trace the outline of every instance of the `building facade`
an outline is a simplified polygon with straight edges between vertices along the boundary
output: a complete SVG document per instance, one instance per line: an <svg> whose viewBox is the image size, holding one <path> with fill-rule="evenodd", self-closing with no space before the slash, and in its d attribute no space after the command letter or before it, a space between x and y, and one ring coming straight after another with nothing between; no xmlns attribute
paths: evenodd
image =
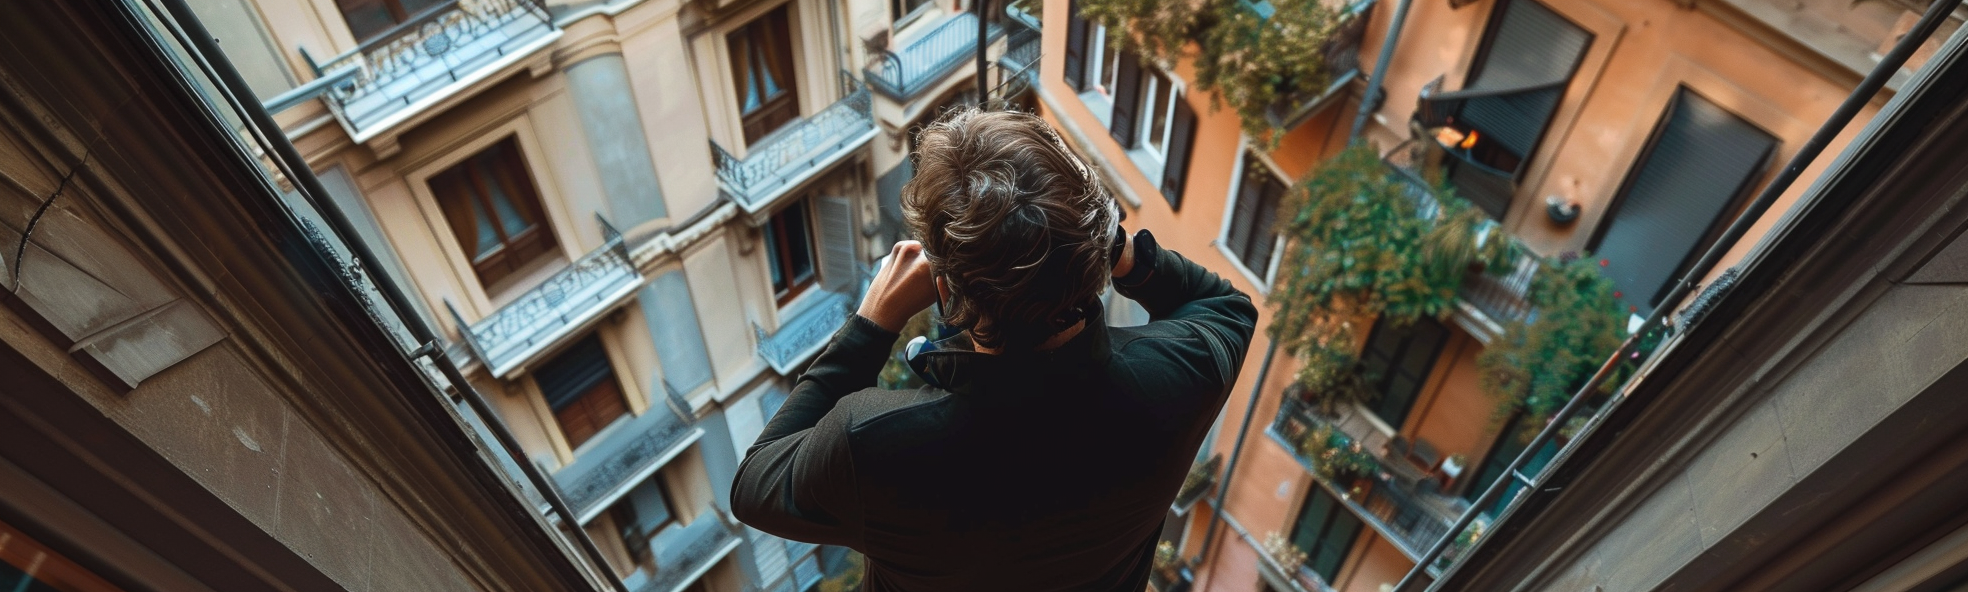
<svg viewBox="0 0 1968 592"><path fill-rule="evenodd" d="M1165 62L1114 41L1101 17L1117 3L1056 0L1045 2L1042 71L1035 85L1040 110L1126 204L1129 220L1263 300L1280 275L1286 239L1278 236L1282 196L1348 145L1359 117L1358 140L1373 147L1393 173L1427 196L1438 179L1490 219L1483 231L1517 242L1524 256L1508 273L1471 272L1462 282L1451 314L1403 325L1359 319L1355 349L1375 396L1371 402L1316 414L1295 382L1299 360L1251 355L1212 440L1198 456L1197 491L1184 490L1164 536L1187 575L1157 574L1173 588L1378 591L1397 582L1520 452L1538 426L1484 391L1478 356L1534 312L1529 290L1542 267L1589 253L1634 326L1661 303L1668 288L1912 24L1925 3L1728 0L1609 2L1558 0L1385 0L1326 4L1345 16L1325 48L1332 84L1291 93L1265 110L1264 127L1281 135L1275 144L1254 139L1222 96L1194 89L1205 25L1196 25L1181 58ZM1373 458L1370 474L1332 477L1302 436L1323 427ZM1958 13L1858 116L1867 121L1959 24ZM1716 269L1725 269L1747 252L1806 189L1793 185ZM1380 58L1388 60L1374 86L1385 93L1361 114L1370 76ZM1284 8L1245 2L1242 8L1264 19ZM1439 573L1473 537L1465 534L1431 573ZM1516 497L1514 485L1472 533ZM1827 151L1836 154L1858 131L1848 128ZM1552 444L1528 468L1536 472L1558 447ZM1830 159L1820 158L1803 175L1814 179ZM1268 326L1277 313L1274 302L1260 321ZM1129 36L1150 34L1138 21Z"/></svg>
<svg viewBox="0 0 1968 592"><path fill-rule="evenodd" d="M852 310L878 256L900 237L899 188L910 177L908 130L951 105L976 103L979 12L965 2L829 0L619 0L610 2L515 0L199 0L192 4L336 200L386 261L384 272L412 289L421 313L444 332L449 356L488 399L631 590L807 590L841 566L844 551L785 541L742 526L729 517L729 490L739 459L786 397L798 373ZM1036 29L997 6L983 18L990 86L1018 79L1038 37Z"/></svg>

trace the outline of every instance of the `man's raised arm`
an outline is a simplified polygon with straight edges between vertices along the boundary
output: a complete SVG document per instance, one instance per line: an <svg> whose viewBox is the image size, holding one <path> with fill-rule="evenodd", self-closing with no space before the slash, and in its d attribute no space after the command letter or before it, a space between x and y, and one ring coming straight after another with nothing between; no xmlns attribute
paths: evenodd
<svg viewBox="0 0 1968 592"><path fill-rule="evenodd" d="M1218 378L1226 389L1233 382L1254 335L1257 312L1249 297L1237 290L1230 282L1175 252L1161 249L1146 230L1134 235L1128 247L1127 267L1115 269L1114 286L1118 293L1139 303L1149 312L1152 322L1172 321L1189 325L1207 342L1212 358L1218 362Z"/></svg>

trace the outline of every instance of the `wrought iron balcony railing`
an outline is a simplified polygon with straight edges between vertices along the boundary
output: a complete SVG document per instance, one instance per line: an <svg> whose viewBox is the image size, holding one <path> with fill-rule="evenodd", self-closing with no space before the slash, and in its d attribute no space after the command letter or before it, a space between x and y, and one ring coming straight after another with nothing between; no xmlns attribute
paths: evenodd
<svg viewBox="0 0 1968 592"><path fill-rule="evenodd" d="M474 323L467 324L460 313L447 301L447 307L470 349L495 377L507 380L528 361L557 344L633 295L644 281L632 263L622 236L611 226L601 220L605 243L492 314Z"/></svg>
<svg viewBox="0 0 1968 592"><path fill-rule="evenodd" d="M594 518L638 484L643 482L704 435L704 429L694 426L694 415L689 404L659 379L657 385L664 385L665 403L603 433L600 441L584 449L575 461L557 471L553 476L556 487L577 518L584 523Z"/></svg>
<svg viewBox="0 0 1968 592"><path fill-rule="evenodd" d="M927 90L963 64L967 58L974 57L977 43L977 14L966 12L949 16L930 30L904 45L900 51L882 51L876 64L865 69L866 79L877 92L897 101L908 101ZM1004 34L1003 28L995 23L987 23L985 43L989 43Z"/></svg>
<svg viewBox="0 0 1968 592"><path fill-rule="evenodd" d="M1465 278L1457 296L1467 308L1481 314L1488 333L1499 334L1505 324L1526 319L1533 313L1528 297L1531 284L1543 261L1526 246L1519 243L1514 250L1521 254L1509 269L1488 269L1470 272ZM1418 204L1418 214L1425 218L1440 216L1440 204L1435 197L1433 187L1424 177L1423 171L1428 167L1430 146L1427 139L1412 139L1398 146L1387 154L1385 161L1406 182ZM1492 218L1480 230L1483 240L1503 236L1497 223Z"/></svg>
<svg viewBox="0 0 1968 592"><path fill-rule="evenodd" d="M716 175L721 189L750 214L769 205L777 198L829 167L871 140L876 133L869 90L853 83L854 89L841 99L815 115L790 123L749 148L744 158L738 158L713 141L711 145Z"/></svg>
<svg viewBox="0 0 1968 592"><path fill-rule="evenodd" d="M316 75L354 69L354 77L331 88L325 95L333 111L339 115L359 141L388 126L411 107L432 102L468 84L482 72L489 72L547 45L558 31L541 0L450 0L428 10L351 51L314 65Z"/></svg>
<svg viewBox="0 0 1968 592"><path fill-rule="evenodd" d="M757 339L757 352L777 372L787 375L794 371L799 363L822 348L830 335L842 325L853 311L857 298L852 294L828 291L816 296L822 298L783 322L776 332L768 334L757 325L753 326Z"/></svg>
<svg viewBox="0 0 1968 592"><path fill-rule="evenodd" d="M692 523L682 526L670 526L657 533L651 541L654 569L640 569L622 580L626 587L636 592L680 592L690 587L721 560L735 550L742 542L738 529L715 508L705 508Z"/></svg>
<svg viewBox="0 0 1968 592"><path fill-rule="evenodd" d="M1468 504L1460 498L1442 493L1436 476L1403 458L1390 454L1384 436L1374 433L1368 422L1321 416L1297 398L1287 396L1267 434L1303 465L1319 485L1413 560L1418 560L1429 546L1442 538ZM1334 432L1333 438L1349 446L1356 444L1377 461L1378 467L1367 475L1334 475L1333 469L1319 467L1321 451L1303 446L1308 434L1319 433L1322 428ZM1312 442L1312 447L1325 446L1328 442Z"/></svg>
<svg viewBox="0 0 1968 592"><path fill-rule="evenodd" d="M1041 43L1040 31L1021 26L1013 28L1009 35L1006 51L996 60L997 82L990 95L993 99L1011 100L1024 94L1032 88L1037 81ZM1013 22L1023 22L1014 17Z"/></svg>

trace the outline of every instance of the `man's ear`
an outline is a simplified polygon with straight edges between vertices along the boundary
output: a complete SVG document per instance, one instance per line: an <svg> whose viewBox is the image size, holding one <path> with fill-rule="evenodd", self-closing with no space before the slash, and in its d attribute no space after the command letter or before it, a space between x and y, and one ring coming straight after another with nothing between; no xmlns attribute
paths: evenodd
<svg viewBox="0 0 1968 592"><path fill-rule="evenodd" d="M950 294L943 277L937 274L934 281L937 289L939 306L948 300Z"/></svg>

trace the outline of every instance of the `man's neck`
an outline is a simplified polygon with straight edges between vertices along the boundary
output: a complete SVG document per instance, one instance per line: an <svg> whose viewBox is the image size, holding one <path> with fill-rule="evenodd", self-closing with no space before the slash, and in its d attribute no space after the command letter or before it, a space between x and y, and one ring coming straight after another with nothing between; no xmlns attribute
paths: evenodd
<svg viewBox="0 0 1968 592"><path fill-rule="evenodd" d="M1086 326L1086 320L1081 320L1068 328L1056 334L1035 348L1036 351L1045 351L1055 349L1065 344L1084 330ZM1002 352L1002 348L987 347L981 344L974 344L974 350L980 353L997 355Z"/></svg>

